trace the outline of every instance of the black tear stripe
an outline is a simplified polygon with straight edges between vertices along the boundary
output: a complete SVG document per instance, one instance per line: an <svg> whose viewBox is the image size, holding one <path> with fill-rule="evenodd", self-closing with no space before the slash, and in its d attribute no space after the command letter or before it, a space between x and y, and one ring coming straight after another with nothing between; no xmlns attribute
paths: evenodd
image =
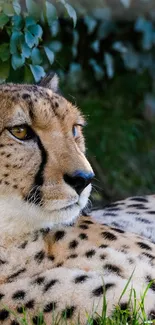
<svg viewBox="0 0 155 325"><path fill-rule="evenodd" d="M47 152L44 147L38 135L36 133L36 141L38 145L38 147L41 153L41 163L39 167L39 169L36 175L35 176L34 182L32 186L32 188L29 193L25 198L25 200L29 202L29 203L33 203L37 205L42 205L41 198L42 200L42 196L41 189L37 187L39 187L43 185L44 179L43 174L45 166L47 162L47 158L48 156Z"/></svg>

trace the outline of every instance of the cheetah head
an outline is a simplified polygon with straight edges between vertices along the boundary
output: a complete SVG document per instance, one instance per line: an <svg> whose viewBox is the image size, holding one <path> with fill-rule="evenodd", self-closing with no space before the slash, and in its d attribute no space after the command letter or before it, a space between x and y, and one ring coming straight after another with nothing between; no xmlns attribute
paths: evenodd
<svg viewBox="0 0 155 325"><path fill-rule="evenodd" d="M0 157L1 161L0 176L0 228L2 232L30 231L38 228L51 227L61 224L70 224L77 218L81 211L87 204L91 189L91 180L94 175L91 167L85 156L85 149L84 138L82 132L82 128L85 122L79 110L63 97L57 93L58 83L58 79L56 75L53 77L45 77L39 85L15 84L5 84L0 86Z"/></svg>

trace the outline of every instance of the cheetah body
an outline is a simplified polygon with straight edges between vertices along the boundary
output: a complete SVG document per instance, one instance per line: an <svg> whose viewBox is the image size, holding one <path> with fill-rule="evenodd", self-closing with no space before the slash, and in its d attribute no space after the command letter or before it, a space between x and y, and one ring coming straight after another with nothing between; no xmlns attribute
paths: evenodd
<svg viewBox="0 0 155 325"><path fill-rule="evenodd" d="M74 124L81 124L83 119L78 110L59 95L55 94L55 81L53 86L51 82L46 89L44 83L40 86L16 85L4 85L0 90L1 105L0 134L0 151L1 159L0 182L0 297L1 304L0 311L0 322L4 325L18 325L25 309L33 324L37 324L39 311L44 311L44 320L47 325L54 324L53 317L67 318L67 324L77 324L79 319L82 325L86 324L89 315L96 319L97 315L102 313L103 301L103 295L106 295L108 316L112 313L116 305L127 306L128 299L132 288L136 290L138 304L147 285L155 278L155 246L153 242L154 236L149 227L154 227L153 214L155 210L155 196L149 196L140 199L144 203L137 203L139 198L131 198L126 201L119 202L101 211L93 211L91 216L83 215L79 216L80 212L87 203L91 187L87 185L80 194L71 186L64 181L64 173L70 174L80 169L90 173L92 170L84 155L84 140L80 129L77 137L73 139L71 130ZM27 123L36 133L36 137L23 143L10 134L10 127ZM155 317L155 287L152 281L145 296L145 310L149 318ZM121 295L128 282L125 294ZM147 226L144 232L143 225ZM132 230L132 219L134 224Z"/></svg>

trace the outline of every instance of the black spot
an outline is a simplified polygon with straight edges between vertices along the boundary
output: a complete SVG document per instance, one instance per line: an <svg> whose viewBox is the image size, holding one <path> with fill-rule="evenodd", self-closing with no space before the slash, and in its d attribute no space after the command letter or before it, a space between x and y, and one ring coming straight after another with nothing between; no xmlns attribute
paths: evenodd
<svg viewBox="0 0 155 325"><path fill-rule="evenodd" d="M9 315L9 313L6 309L2 309L1 311L0 309L0 320L3 321L7 319Z"/></svg>
<svg viewBox="0 0 155 325"><path fill-rule="evenodd" d="M62 262L58 263L54 266L57 267L58 267L58 268L62 266L64 263Z"/></svg>
<svg viewBox="0 0 155 325"><path fill-rule="evenodd" d="M40 231L43 235L45 235L49 233L50 232L50 228L46 227L48 228L41 228Z"/></svg>
<svg viewBox="0 0 155 325"><path fill-rule="evenodd" d="M89 224L94 224L92 221L88 220L83 220L84 223Z"/></svg>
<svg viewBox="0 0 155 325"><path fill-rule="evenodd" d="M30 99L31 98L30 94L26 93L25 92L22 96L22 97L25 101L25 99Z"/></svg>
<svg viewBox="0 0 155 325"><path fill-rule="evenodd" d="M98 297L102 295L104 291L104 286L100 286L98 287L92 291L93 296L94 296Z"/></svg>
<svg viewBox="0 0 155 325"><path fill-rule="evenodd" d="M85 256L88 258L90 258L96 254L94 253L96 253L94 249L92 249L90 250L85 253Z"/></svg>
<svg viewBox="0 0 155 325"><path fill-rule="evenodd" d="M54 261L55 259L54 255L49 255L48 258L50 261Z"/></svg>
<svg viewBox="0 0 155 325"><path fill-rule="evenodd" d="M47 313L55 310L57 305L56 302L51 302L47 304L46 304L43 310L46 314Z"/></svg>
<svg viewBox="0 0 155 325"><path fill-rule="evenodd" d="M140 202L146 202L147 204L148 200L144 197L131 197L130 200Z"/></svg>
<svg viewBox="0 0 155 325"><path fill-rule="evenodd" d="M146 212L149 214L155 214L155 211L151 210Z"/></svg>
<svg viewBox="0 0 155 325"><path fill-rule="evenodd" d="M141 214L135 211L126 211L127 214L134 215L138 215Z"/></svg>
<svg viewBox="0 0 155 325"><path fill-rule="evenodd" d="M101 248L107 248L108 246L109 245L102 244L98 247Z"/></svg>
<svg viewBox="0 0 155 325"><path fill-rule="evenodd" d="M151 276L148 276L146 277L146 282L147 282L147 284L150 284L149 287L153 291L155 292L155 280L151 278ZM150 283L151 283L151 284Z"/></svg>
<svg viewBox="0 0 155 325"><path fill-rule="evenodd" d="M111 229L119 233L124 233L125 231L121 229L117 228L111 227Z"/></svg>
<svg viewBox="0 0 155 325"><path fill-rule="evenodd" d="M79 275L81 276L77 276L74 280L75 283L78 284L76 283L81 283L85 281L89 278L87 275Z"/></svg>
<svg viewBox="0 0 155 325"><path fill-rule="evenodd" d="M102 237L103 237L108 240L113 241L117 239L117 237L112 233L105 231L101 233Z"/></svg>
<svg viewBox="0 0 155 325"><path fill-rule="evenodd" d="M83 224L81 224L80 226L79 224L79 228L83 229L84 230L90 229L89 228L87 225Z"/></svg>
<svg viewBox="0 0 155 325"><path fill-rule="evenodd" d="M1 259L0 260L0 265L3 265L7 262Z"/></svg>
<svg viewBox="0 0 155 325"><path fill-rule="evenodd" d="M44 284L45 278L46 277L37 277L39 278L35 279L36 280L32 283L36 284L41 285L43 282Z"/></svg>
<svg viewBox="0 0 155 325"><path fill-rule="evenodd" d="M151 310L149 313L148 318L148 320L155 320L155 310Z"/></svg>
<svg viewBox="0 0 155 325"><path fill-rule="evenodd" d="M34 316L32 319L32 321L34 325L39 325L37 324L42 325L44 324L44 320L43 317L39 316Z"/></svg>
<svg viewBox="0 0 155 325"><path fill-rule="evenodd" d="M111 288L115 286L115 284L113 283L109 283L105 284L105 289L106 291Z"/></svg>
<svg viewBox="0 0 155 325"><path fill-rule="evenodd" d="M117 211L121 211L121 208L117 207L108 207L110 208L105 208L105 210L114 212Z"/></svg>
<svg viewBox="0 0 155 325"><path fill-rule="evenodd" d="M35 303L33 299L31 300L29 300L25 305L25 307L29 309L33 309L34 307L34 305Z"/></svg>
<svg viewBox="0 0 155 325"><path fill-rule="evenodd" d="M55 232L54 236L54 240L57 241L61 240L64 236L65 235L65 231L61 230L60 230L56 232Z"/></svg>
<svg viewBox="0 0 155 325"><path fill-rule="evenodd" d="M34 234L33 241L32 239L33 242L37 241L39 236L38 231L35 231Z"/></svg>
<svg viewBox="0 0 155 325"><path fill-rule="evenodd" d="M79 233L79 238L82 240L87 240L88 238L88 237L85 233L81 233L80 235Z"/></svg>
<svg viewBox="0 0 155 325"><path fill-rule="evenodd" d="M44 292L46 292L50 289L57 283L60 282L58 280L54 279L55 280L51 280L45 285L44 290Z"/></svg>
<svg viewBox="0 0 155 325"><path fill-rule="evenodd" d="M141 242L137 242L137 244L140 248L148 250L152 250L152 249L148 244Z"/></svg>
<svg viewBox="0 0 155 325"><path fill-rule="evenodd" d="M72 240L69 244L69 249L75 249L78 245L78 241L74 240Z"/></svg>
<svg viewBox="0 0 155 325"><path fill-rule="evenodd" d="M117 214L112 213L108 212L104 212L103 215L105 217L110 217L108 216L113 217L117 217Z"/></svg>
<svg viewBox="0 0 155 325"><path fill-rule="evenodd" d="M128 304L124 302L125 303L120 303L119 305L121 310L126 311L128 308Z"/></svg>
<svg viewBox="0 0 155 325"><path fill-rule="evenodd" d="M100 257L101 260L103 260L108 256L105 254L101 254Z"/></svg>
<svg viewBox="0 0 155 325"><path fill-rule="evenodd" d="M24 298L26 294L23 290L19 290L17 291L13 294L12 299L24 299Z"/></svg>
<svg viewBox="0 0 155 325"><path fill-rule="evenodd" d="M130 204L126 207L131 208L142 209L142 210L147 208L142 204Z"/></svg>
<svg viewBox="0 0 155 325"><path fill-rule="evenodd" d="M69 307L66 308L66 309L62 311L62 314L61 314L63 318L68 319L70 319L72 317L75 310L75 307L73 306Z"/></svg>
<svg viewBox="0 0 155 325"><path fill-rule="evenodd" d="M19 248L23 249L27 246L28 242L29 241L26 241L22 243L19 247Z"/></svg>
<svg viewBox="0 0 155 325"><path fill-rule="evenodd" d="M117 273L115 274L120 275L121 271L122 270L118 267L114 265L110 264L109 265L108 263L104 265L104 269L105 269L113 273Z"/></svg>
<svg viewBox="0 0 155 325"><path fill-rule="evenodd" d="M78 257L78 255L76 254L72 254L68 256L68 259L73 259Z"/></svg>
<svg viewBox="0 0 155 325"><path fill-rule="evenodd" d="M136 221L139 221L145 224L150 224L152 222L147 219L145 219L141 217L136 217Z"/></svg>
<svg viewBox="0 0 155 325"><path fill-rule="evenodd" d="M115 203L111 203L104 206L104 208L109 208L116 207L122 203L116 202Z"/></svg>
<svg viewBox="0 0 155 325"><path fill-rule="evenodd" d="M16 320L12 320L14 321L11 321L10 325L20 325Z"/></svg>
<svg viewBox="0 0 155 325"><path fill-rule="evenodd" d="M39 263L41 263L45 256L45 252L43 250L39 251L36 255L35 253L34 259Z"/></svg>
<svg viewBox="0 0 155 325"><path fill-rule="evenodd" d="M152 255L146 252L144 252L141 254L147 257L152 260L153 258L154 260L155 256Z"/></svg>
<svg viewBox="0 0 155 325"><path fill-rule="evenodd" d="M129 264L133 264L134 262L135 261L131 258L128 258L128 260Z"/></svg>
<svg viewBox="0 0 155 325"><path fill-rule="evenodd" d="M11 282L13 279L26 271L26 268L22 268L24 269L21 269L16 272L12 274L8 277L8 281Z"/></svg>
<svg viewBox="0 0 155 325"><path fill-rule="evenodd" d="M3 299L3 298L5 295L1 293L0 294L0 300Z"/></svg>
<svg viewBox="0 0 155 325"><path fill-rule="evenodd" d="M20 306L21 307L17 307L17 312L21 314L23 313L24 309L24 307Z"/></svg>
<svg viewBox="0 0 155 325"><path fill-rule="evenodd" d="M39 167L39 169L35 176L34 182L32 185L32 187L30 191L29 189L29 193L25 198L25 200L29 202L37 205L40 204L41 206L42 202L42 198L41 187L43 185L44 179L43 175L45 166L47 162L47 159L48 155L39 137L35 133L36 137L36 141L41 154L41 163Z"/></svg>
<svg viewBox="0 0 155 325"><path fill-rule="evenodd" d="M4 177L8 177L8 175L10 174L6 173L2 176Z"/></svg>

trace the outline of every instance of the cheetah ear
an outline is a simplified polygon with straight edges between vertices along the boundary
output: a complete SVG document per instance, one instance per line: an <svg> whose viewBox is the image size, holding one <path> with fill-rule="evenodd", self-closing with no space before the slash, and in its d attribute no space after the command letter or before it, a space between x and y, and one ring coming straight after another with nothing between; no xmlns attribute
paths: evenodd
<svg viewBox="0 0 155 325"><path fill-rule="evenodd" d="M51 72L49 73L43 78L41 80L38 85L42 87L44 87L50 89L54 92L56 93L59 92L59 79L56 73Z"/></svg>

